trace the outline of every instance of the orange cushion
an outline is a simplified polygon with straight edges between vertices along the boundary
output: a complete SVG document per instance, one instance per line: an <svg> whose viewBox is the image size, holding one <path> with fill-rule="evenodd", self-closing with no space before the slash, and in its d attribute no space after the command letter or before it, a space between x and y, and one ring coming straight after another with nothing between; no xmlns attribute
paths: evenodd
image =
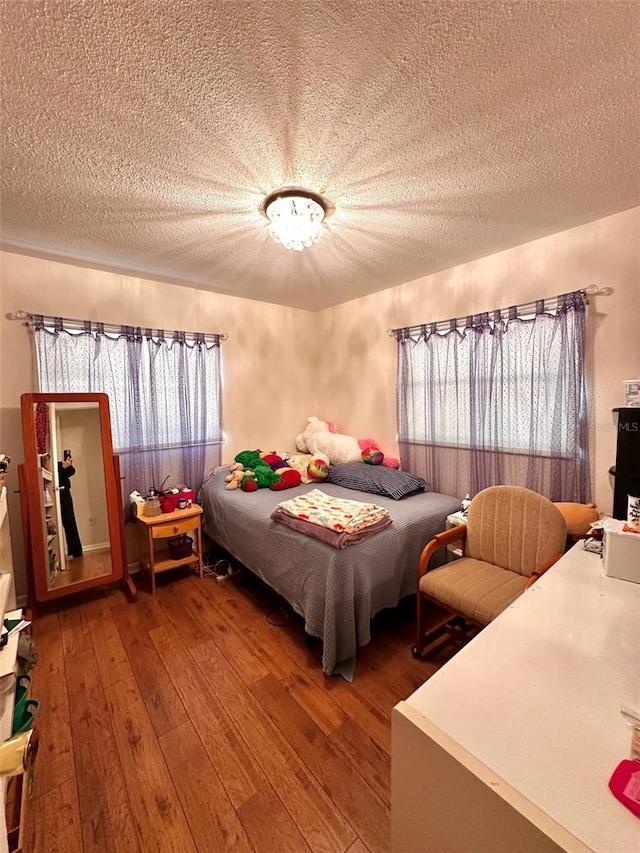
<svg viewBox="0 0 640 853"><path fill-rule="evenodd" d="M594 505L568 502L558 502L554 503L565 519L568 535L587 535L592 524L599 519L599 515Z"/></svg>

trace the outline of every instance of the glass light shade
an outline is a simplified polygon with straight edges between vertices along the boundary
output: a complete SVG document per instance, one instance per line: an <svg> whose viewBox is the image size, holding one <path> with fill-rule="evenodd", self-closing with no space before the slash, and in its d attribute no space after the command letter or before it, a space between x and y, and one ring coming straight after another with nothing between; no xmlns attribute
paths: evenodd
<svg viewBox="0 0 640 853"><path fill-rule="evenodd" d="M270 221L269 233L273 240L289 249L300 251L318 242L322 233L322 223L325 216L325 212L321 204L312 198L302 195L287 195L275 198L267 203L265 210L266 215Z"/></svg>

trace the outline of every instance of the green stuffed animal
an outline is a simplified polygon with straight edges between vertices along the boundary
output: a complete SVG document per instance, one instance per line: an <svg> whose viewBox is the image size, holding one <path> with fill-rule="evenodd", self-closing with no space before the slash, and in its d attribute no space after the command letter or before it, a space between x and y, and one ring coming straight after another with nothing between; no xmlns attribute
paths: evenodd
<svg viewBox="0 0 640 853"><path fill-rule="evenodd" d="M258 451L245 450L237 454L235 458L235 462L240 463L246 468L251 470L255 475L253 480L258 488L268 488L282 479L280 475L273 471L270 467L261 457Z"/></svg>

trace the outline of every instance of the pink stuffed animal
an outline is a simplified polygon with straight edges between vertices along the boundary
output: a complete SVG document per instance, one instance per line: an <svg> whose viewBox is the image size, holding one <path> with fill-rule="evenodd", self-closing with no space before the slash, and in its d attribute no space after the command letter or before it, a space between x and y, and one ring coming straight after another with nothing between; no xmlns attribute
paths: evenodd
<svg viewBox="0 0 640 853"><path fill-rule="evenodd" d="M371 438L363 438L358 440L359 448L363 451L373 448L380 449L379 443ZM382 465L393 469L400 469L400 460L394 457L390 457L385 454Z"/></svg>

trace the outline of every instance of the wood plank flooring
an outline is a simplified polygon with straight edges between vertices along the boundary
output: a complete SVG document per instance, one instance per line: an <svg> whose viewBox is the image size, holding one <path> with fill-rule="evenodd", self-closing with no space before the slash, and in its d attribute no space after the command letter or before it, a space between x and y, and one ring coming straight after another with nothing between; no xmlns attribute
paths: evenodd
<svg viewBox="0 0 640 853"><path fill-rule="evenodd" d="M56 589L85 580L111 574L112 570L110 547L98 550L85 552L82 557L76 558L67 557L66 569L56 575L52 587Z"/></svg>
<svg viewBox="0 0 640 853"><path fill-rule="evenodd" d="M372 643L360 649L354 684L321 674L321 649L306 647L301 620L286 611L270 592L247 573L221 582L177 572L160 577L156 597L141 588L137 604L128 604L121 590L94 590L55 604L34 622L33 634L41 660L33 672L32 693L42 702L38 725L42 739L28 811L26 853L180 853L230 851L242 853L347 853L387 853L390 849L390 718L392 706L415 690L446 658L446 649L425 662L412 659L413 625L409 606L381 614L374 622Z"/></svg>

